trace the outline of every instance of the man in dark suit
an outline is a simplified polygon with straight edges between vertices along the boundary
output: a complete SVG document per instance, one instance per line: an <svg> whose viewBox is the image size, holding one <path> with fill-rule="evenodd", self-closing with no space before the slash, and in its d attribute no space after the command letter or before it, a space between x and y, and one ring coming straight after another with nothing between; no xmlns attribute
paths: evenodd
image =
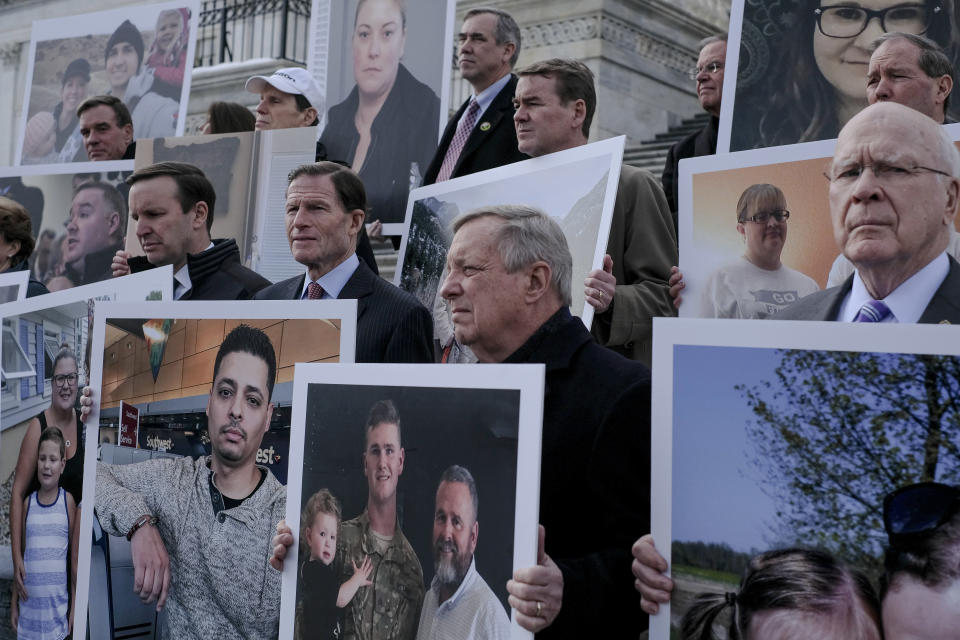
<svg viewBox="0 0 960 640"><path fill-rule="evenodd" d="M473 94L449 121L435 154L424 176L423 184L427 185L516 162L528 158L517 149L517 139L513 124L513 99L517 78L510 73L517 60L521 45L520 29L513 18L502 10L490 8L476 8L467 12L459 36L458 63L461 74L472 86Z"/></svg>
<svg viewBox="0 0 960 640"><path fill-rule="evenodd" d="M233 238L210 239L216 200L215 190L202 171L194 165L176 162L161 162L141 168L128 177L130 213L144 255L133 257L125 250L117 251L112 260L112 274L116 277L170 264L174 270L174 300L248 300L257 291L270 284L268 280L241 264L238 246Z"/></svg>
<svg viewBox="0 0 960 640"><path fill-rule="evenodd" d="M520 206L499 206L468 212L453 221L454 236L447 258L448 274L440 293L450 304L457 341L470 347L481 362L545 363L540 508L541 533L537 565L517 570L507 586L518 624L544 638L583 638L602 630L617 630L612 636L636 638L647 618L637 615L639 601L632 589L629 547L637 533L649 525L649 428L650 376L647 368L595 343L579 319L570 314L572 257L559 224L543 212ZM570 505L590 505L590 527L570 527Z"/></svg>
<svg viewBox="0 0 960 640"><path fill-rule="evenodd" d="M689 135L676 143L669 149L661 179L662 184L676 227L678 206L678 195L679 161L686 158L716 154L726 51L726 34L708 37L700 42L700 51L696 68L691 70L690 75L696 82L697 95L701 106L710 116L709 122L700 130Z"/></svg>
<svg viewBox="0 0 960 640"><path fill-rule="evenodd" d="M890 102L873 104L849 121L840 133L829 173L829 198L835 238L840 249L857 269L843 284L806 297L777 314L776 318L818 320L945 323L960 322L960 265L946 254L960 194L960 155L940 125L922 113L902 105Z"/></svg>
<svg viewBox="0 0 960 640"><path fill-rule="evenodd" d="M286 228L292 254L295 260L305 266L305 274L276 283L258 292L255 299L358 299L356 362L433 362L432 323L429 313L413 296L387 283L374 274L356 255L357 236L363 226L366 202L363 184L353 171L332 161L301 165L288 175L286 214Z"/></svg>

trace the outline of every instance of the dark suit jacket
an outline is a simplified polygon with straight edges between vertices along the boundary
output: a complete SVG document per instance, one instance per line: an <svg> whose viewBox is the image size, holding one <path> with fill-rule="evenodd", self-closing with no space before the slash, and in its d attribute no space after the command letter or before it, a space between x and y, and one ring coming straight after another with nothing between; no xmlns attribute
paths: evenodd
<svg viewBox="0 0 960 640"><path fill-rule="evenodd" d="M512 75L510 80L497 95L478 121L466 142L450 178L458 177L528 159L529 157L519 152L513 117L515 112L513 105L514 92L517 84L517 77ZM457 124L469 104L468 98L448 122L440 141L439 146L424 176L423 185L434 184L450 144L456 131Z"/></svg>
<svg viewBox="0 0 960 640"><path fill-rule="evenodd" d="M711 116L710 122L702 129L684 138L675 144L669 149L662 176L661 181L670 209L673 214L676 228L676 223L678 208L678 186L679 172L678 167L680 159L716 154L719 119Z"/></svg>
<svg viewBox="0 0 960 640"><path fill-rule="evenodd" d="M564 583L562 607L552 626L536 635L540 638L591 638L636 638L647 625L647 616L639 609L640 595L634 590L631 569L631 545L640 532L649 530L650 498L650 376L648 368L596 344L579 319L563 307L505 362L546 364L544 395L540 486L540 522L545 528L545 550L561 569ZM581 507L586 508L588 526L571 526L571 516Z"/></svg>
<svg viewBox="0 0 960 640"><path fill-rule="evenodd" d="M361 261L359 265L340 293L337 299L358 299L356 362L361 363L434 363L432 340L433 334L432 319L426 308L411 295L378 277ZM260 290L254 297L258 300L299 300L304 285L305 275L299 275L277 283Z"/></svg>
<svg viewBox="0 0 960 640"><path fill-rule="evenodd" d="M811 320L820 320L831 321L836 320L843 301L852 288L853 276L851 275L843 284L806 296L773 316L774 319ZM919 323L927 324L960 323L960 264L950 256L950 269L947 276L920 317Z"/></svg>

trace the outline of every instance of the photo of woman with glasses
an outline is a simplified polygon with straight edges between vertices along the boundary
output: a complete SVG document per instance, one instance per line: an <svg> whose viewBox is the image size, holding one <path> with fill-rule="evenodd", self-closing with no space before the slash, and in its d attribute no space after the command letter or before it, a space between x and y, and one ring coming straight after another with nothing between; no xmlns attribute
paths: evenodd
<svg viewBox="0 0 960 640"><path fill-rule="evenodd" d="M51 405L30 421L20 447L14 477L10 501L10 522L17 523L23 521L24 499L38 489L37 464L40 434L48 427L57 426L63 435L66 454L66 465L60 479L60 486L72 495L76 504L80 504L82 497L83 465L84 451L80 414L77 403L78 391L78 363L74 351L63 345L54 358L51 379ZM13 588L19 598L30 597L24 586L25 569L23 563L23 530L13 525L10 529L14 574Z"/></svg>
<svg viewBox="0 0 960 640"><path fill-rule="evenodd" d="M745 244L745 253L734 262L723 266L712 273L706 283L701 298L701 317L715 318L764 319L801 298L819 290L819 286L812 278L782 264L781 256L787 237L787 222L790 216L784 194L780 188L770 184L755 184L748 187L741 195L737 204L737 229Z"/></svg>
<svg viewBox="0 0 960 640"><path fill-rule="evenodd" d="M960 630L960 488L933 482L924 482L903 487L885 497L883 514L889 545L885 558L885 571L880 584L883 626L886 640L930 640L956 637Z"/></svg>
<svg viewBox="0 0 960 640"><path fill-rule="evenodd" d="M763 0L745 0L735 102L731 130L730 151L781 145L835 138L843 124L867 105L867 70L874 41L885 33L896 32L923 35L943 46L955 67L960 59L960 47L952 35L958 0L786 0L775 2Z"/></svg>

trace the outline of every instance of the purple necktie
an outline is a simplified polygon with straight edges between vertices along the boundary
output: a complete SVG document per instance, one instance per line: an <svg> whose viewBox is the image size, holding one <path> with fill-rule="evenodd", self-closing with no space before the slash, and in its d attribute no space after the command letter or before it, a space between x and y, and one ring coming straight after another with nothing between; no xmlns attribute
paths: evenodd
<svg viewBox="0 0 960 640"><path fill-rule="evenodd" d="M891 315L891 310L884 302L876 300L869 300L862 306L856 316L854 317L853 322L862 322L877 323L881 322L886 318Z"/></svg>
<svg viewBox="0 0 960 640"><path fill-rule="evenodd" d="M476 122L480 108L478 103L475 98L471 98L470 103L464 116L459 123L454 136L449 146L443 162L437 176L436 182L441 182L449 179L464 147L466 142L469 137Z"/></svg>
<svg viewBox="0 0 960 640"><path fill-rule="evenodd" d="M324 292L322 286L315 282L310 282L307 287L307 299L314 300L322 299L321 298Z"/></svg>

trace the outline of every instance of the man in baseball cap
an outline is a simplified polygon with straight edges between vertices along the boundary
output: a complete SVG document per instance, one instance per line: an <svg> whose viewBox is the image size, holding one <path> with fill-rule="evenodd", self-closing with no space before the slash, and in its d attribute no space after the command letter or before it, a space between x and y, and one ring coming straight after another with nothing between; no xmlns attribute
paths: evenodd
<svg viewBox="0 0 960 640"><path fill-rule="evenodd" d="M247 91L260 95L260 101L256 109L256 129L265 130L298 127L313 126L319 123L318 114L322 111L324 98L323 93L310 73L305 69L295 67L279 69L270 76L254 76L248 79L245 86Z"/></svg>
<svg viewBox="0 0 960 640"><path fill-rule="evenodd" d="M257 106L255 128L259 130L266 130L315 126L319 124L319 115L324 107L324 94L310 73L303 68L293 67L279 69L270 76L254 76L248 79L245 85L246 90L260 96L260 101ZM380 273L365 228L361 228L357 242L356 253L376 275ZM324 146L318 140L315 158L318 162L328 159Z"/></svg>

